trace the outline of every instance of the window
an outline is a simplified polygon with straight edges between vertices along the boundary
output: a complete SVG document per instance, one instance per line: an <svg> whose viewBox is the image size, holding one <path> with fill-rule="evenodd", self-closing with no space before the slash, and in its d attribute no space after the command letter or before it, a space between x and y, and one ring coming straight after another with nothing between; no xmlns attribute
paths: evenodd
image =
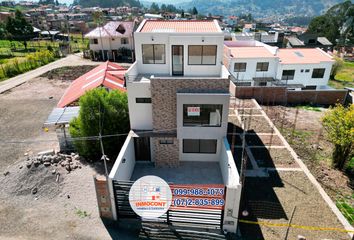
<svg viewBox="0 0 354 240"><path fill-rule="evenodd" d="M284 80L292 80L294 79L295 71L296 70L283 70L282 77L281 79Z"/></svg>
<svg viewBox="0 0 354 240"><path fill-rule="evenodd" d="M310 69L306 69L305 71L306 73L310 72Z"/></svg>
<svg viewBox="0 0 354 240"><path fill-rule="evenodd" d="M305 70L301 69L301 73L305 72L303 71Z"/></svg>
<svg viewBox="0 0 354 240"><path fill-rule="evenodd" d="M121 38L121 44L129 44L129 42L128 38Z"/></svg>
<svg viewBox="0 0 354 240"><path fill-rule="evenodd" d="M209 139L183 139L183 153L200 153L211 154L215 154L217 149L217 140Z"/></svg>
<svg viewBox="0 0 354 240"><path fill-rule="evenodd" d="M136 103L151 103L151 98L136 98Z"/></svg>
<svg viewBox="0 0 354 240"><path fill-rule="evenodd" d="M317 68L319 69L313 69L312 78L322 78L324 77L325 69L321 68Z"/></svg>
<svg viewBox="0 0 354 240"><path fill-rule="evenodd" d="M258 86L267 86L267 82L259 82Z"/></svg>
<svg viewBox="0 0 354 240"><path fill-rule="evenodd" d="M191 65L214 65L216 64L216 60L217 46L215 45L191 45L189 46L188 47L188 64Z"/></svg>
<svg viewBox="0 0 354 240"><path fill-rule="evenodd" d="M238 86L250 86L253 84L250 82L235 82L235 85Z"/></svg>
<svg viewBox="0 0 354 240"><path fill-rule="evenodd" d="M234 72L246 72L247 63L235 63L234 66Z"/></svg>
<svg viewBox="0 0 354 240"><path fill-rule="evenodd" d="M90 39L90 44L98 44L98 39Z"/></svg>
<svg viewBox="0 0 354 240"><path fill-rule="evenodd" d="M159 143L162 144L166 145L167 144L173 144L174 143L173 139L162 139L164 140L160 140Z"/></svg>
<svg viewBox="0 0 354 240"><path fill-rule="evenodd" d="M256 71L259 72L264 72L268 71L269 63L267 62L258 62L257 64Z"/></svg>
<svg viewBox="0 0 354 240"><path fill-rule="evenodd" d="M143 44L142 47L142 53L143 63L146 64L165 64L165 45L161 44Z"/></svg>
<svg viewBox="0 0 354 240"><path fill-rule="evenodd" d="M183 126L187 126L208 127L219 127L221 126L222 118L222 105L220 104L206 104L202 105L194 104L184 104L183 107Z"/></svg>

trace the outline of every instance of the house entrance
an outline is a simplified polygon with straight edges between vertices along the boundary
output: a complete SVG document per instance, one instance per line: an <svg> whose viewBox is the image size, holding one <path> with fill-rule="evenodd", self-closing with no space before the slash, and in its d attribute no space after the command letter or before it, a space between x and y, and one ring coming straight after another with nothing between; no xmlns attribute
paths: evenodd
<svg viewBox="0 0 354 240"><path fill-rule="evenodd" d="M150 137L137 137L135 138L134 139L135 157L136 161L151 161L150 141Z"/></svg>

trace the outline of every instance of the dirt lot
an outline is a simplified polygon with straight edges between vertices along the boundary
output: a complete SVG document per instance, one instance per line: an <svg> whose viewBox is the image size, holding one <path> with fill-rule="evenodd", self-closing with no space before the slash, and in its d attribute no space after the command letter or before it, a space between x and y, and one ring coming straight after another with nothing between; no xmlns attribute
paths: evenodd
<svg viewBox="0 0 354 240"><path fill-rule="evenodd" d="M11 90L0 95L0 134L1 138L0 147L0 186L0 239L111 239L111 234L117 234L111 229L107 230L98 215L96 197L93 182L93 175L97 173L97 169L102 169L101 165L90 166L83 162L82 168L68 174L63 171L59 183L55 182L52 175L52 167L35 169L31 171L24 166L25 153L32 154L44 150L56 148L58 144L54 131L44 132L42 127L45 120L71 81L51 80L42 77L31 80ZM32 194L30 189L36 186L38 187L38 193Z"/></svg>
<svg viewBox="0 0 354 240"><path fill-rule="evenodd" d="M287 224L296 205L294 216L291 224L324 227L332 227L343 228L332 212L324 201L321 196L303 172L275 172L268 178L246 178L246 196L248 204L247 209L250 214L249 220L267 221L273 223L280 223ZM247 239L267 239L271 240L276 239L284 239L286 227L271 227L263 226L257 227L244 224L241 223L241 231ZM326 231L311 231L302 229L290 228L288 239L297 239L298 234L304 236L308 239L314 240L327 239L337 239L335 240L350 239L346 233Z"/></svg>
<svg viewBox="0 0 354 240"><path fill-rule="evenodd" d="M353 193L354 194L350 178L341 172L330 167L331 155L333 148L332 144L326 140L324 134L320 120L323 112L312 111L293 108L280 106L265 106L265 110L269 117L283 134L283 135L296 152L333 200L335 203L338 198L343 197L347 198L351 203L352 207L354 205Z"/></svg>

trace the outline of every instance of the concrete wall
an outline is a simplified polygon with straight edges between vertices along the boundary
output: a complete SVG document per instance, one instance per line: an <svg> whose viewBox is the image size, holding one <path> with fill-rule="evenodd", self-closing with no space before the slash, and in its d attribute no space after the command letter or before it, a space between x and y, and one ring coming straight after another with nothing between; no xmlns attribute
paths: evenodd
<svg viewBox="0 0 354 240"><path fill-rule="evenodd" d="M241 188L239 176L229 144L226 137L222 138L221 150L221 154L219 162L221 171L226 189L226 193L224 211L224 217L223 230L235 233L237 228L238 220L239 207L241 195Z"/></svg>
<svg viewBox="0 0 354 240"><path fill-rule="evenodd" d="M112 180L116 180L129 181L134 170L135 164L135 158L134 143L132 135L132 131L127 137L122 147L113 167L108 177Z"/></svg>
<svg viewBox="0 0 354 240"><path fill-rule="evenodd" d="M152 103L136 103L136 98L151 98L150 81L144 82L132 82L127 84L129 113L130 123L131 129L140 130L150 130L153 128L152 113Z"/></svg>
<svg viewBox="0 0 354 240"><path fill-rule="evenodd" d="M187 34L179 33L150 33L134 32L136 59L140 73L144 74L148 73L151 74L172 76L171 45L184 45L184 76L219 76L221 71L223 52L223 45L224 37L222 32L210 34L206 33L191 33ZM217 45L217 56L215 65L188 65L188 45ZM142 44L165 44L165 64L143 64L142 59Z"/></svg>

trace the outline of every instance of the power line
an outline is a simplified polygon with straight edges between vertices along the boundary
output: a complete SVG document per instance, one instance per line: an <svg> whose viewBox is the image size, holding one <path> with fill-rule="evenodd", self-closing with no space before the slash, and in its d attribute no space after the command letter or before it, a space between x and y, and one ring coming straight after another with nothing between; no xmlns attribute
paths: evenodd
<svg viewBox="0 0 354 240"><path fill-rule="evenodd" d="M130 134L128 133L122 133L120 134L113 134L101 135L103 136L98 135L83 137L73 137L67 138L67 140L78 141L97 141L101 138L100 137L104 138L115 137L123 136L127 136ZM39 140L14 140L6 141L0 140L0 144L15 144L32 143L51 142L56 142L59 140L57 139L41 139ZM177 130L177 128L173 128L169 129L164 129L158 130L144 131L141 133L156 133L169 131L173 130Z"/></svg>

